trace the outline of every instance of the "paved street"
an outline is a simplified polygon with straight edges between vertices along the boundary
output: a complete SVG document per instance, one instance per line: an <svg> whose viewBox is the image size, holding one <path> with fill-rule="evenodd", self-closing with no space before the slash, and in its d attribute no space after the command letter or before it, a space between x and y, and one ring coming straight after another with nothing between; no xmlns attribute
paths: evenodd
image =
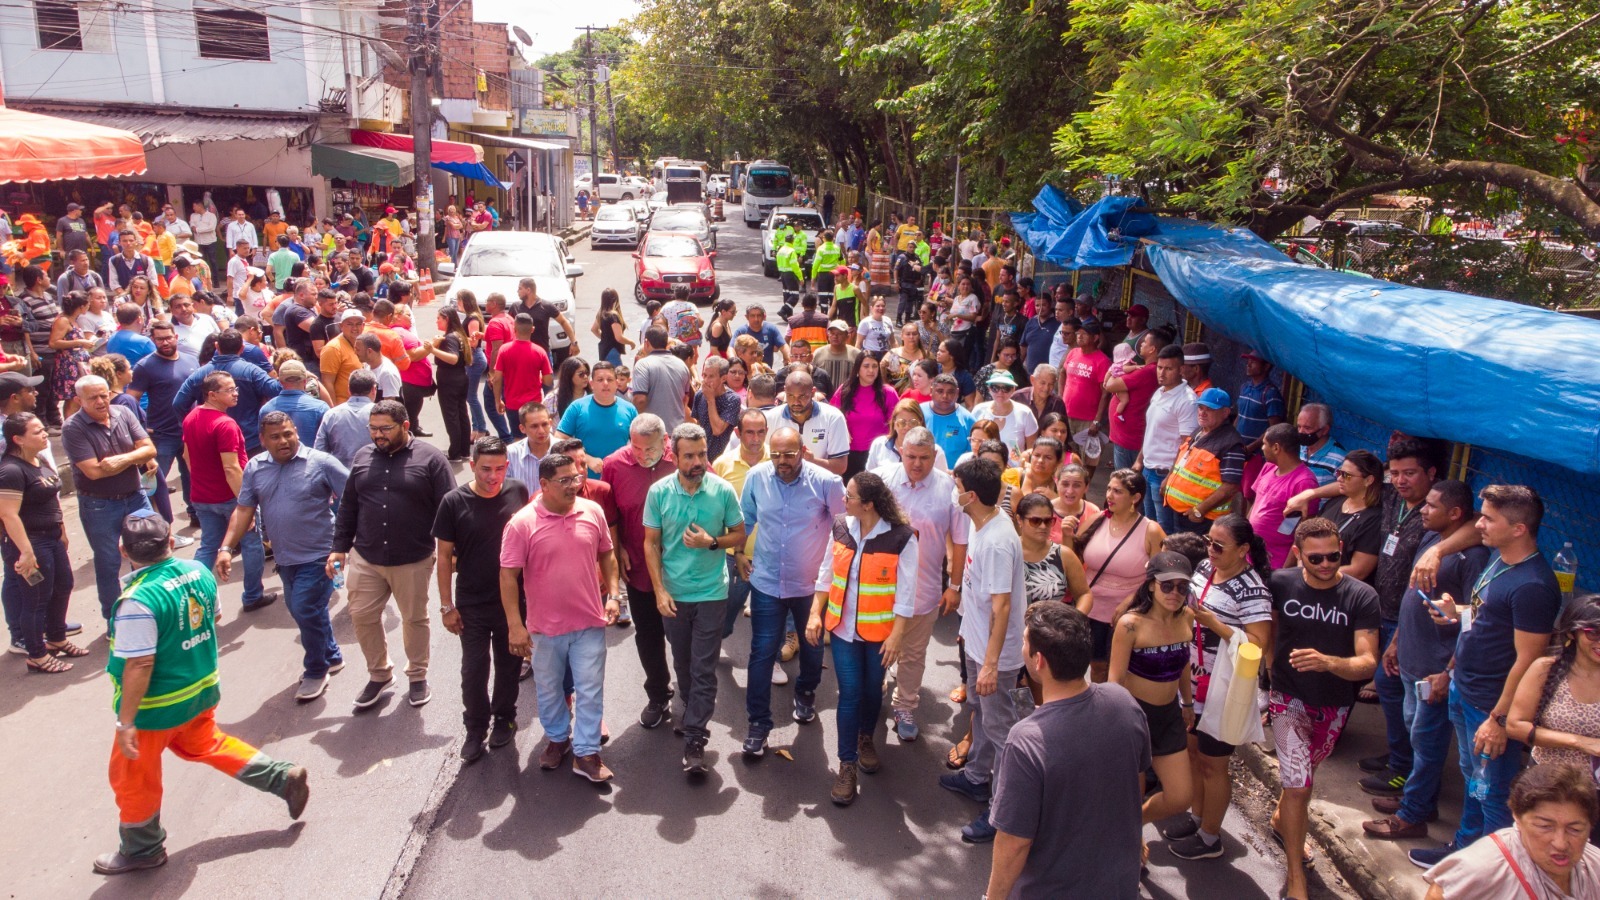
<svg viewBox="0 0 1600 900"><path fill-rule="evenodd" d="M884 770L863 778L861 799L847 810L828 803L834 730L832 674L825 672L816 724L778 727L771 743L790 752L749 764L738 756L749 631L743 619L727 647L705 781L688 783L679 768L680 743L667 728L646 732L635 719L645 700L630 630L610 629L607 706L613 738L604 753L618 779L600 790L562 770L544 774L534 763L541 740L531 682L524 682L516 744L463 770L454 754L461 737L457 641L436 626L432 646L433 703L416 711L393 695L379 708L357 716L349 703L365 679L342 598L336 599L335 626L351 664L320 701L299 707L291 700L300 658L296 631L282 603L245 618L239 612L239 578L223 589L221 722L225 730L311 769L312 799L302 823L290 824L279 801L168 756L164 811L172 861L161 870L110 880L90 873L90 860L116 844L115 812L104 775L112 734L103 631L96 610L86 544L77 536L71 548L79 579L70 617L83 621L93 654L66 677L24 676L20 659L9 663L11 686L0 698L7 739L3 774L17 814L0 839L8 895L19 897L368 897L404 895L419 898L513 892L537 896L979 896L987 878L989 849L962 844L957 831L979 808L934 784L959 719L945 695L957 682L954 620L940 623L922 701L923 740L909 745L883 741ZM1257 829L1267 815L1259 797L1251 807L1230 811L1225 859L1181 864L1153 831L1148 897L1248 898L1277 896L1282 858ZM718 266L725 297L778 307L777 283L760 275L755 236L731 208L721 232ZM601 288L617 287L633 333L643 312L631 301L633 261L626 250L591 252L581 243L574 254L586 267L573 320L585 348ZM781 723L790 688L776 688L773 701ZM443 435L435 404L429 403L425 427ZM398 621L391 613L391 651L399 660ZM1319 896L1350 896L1344 888L1321 888Z"/></svg>

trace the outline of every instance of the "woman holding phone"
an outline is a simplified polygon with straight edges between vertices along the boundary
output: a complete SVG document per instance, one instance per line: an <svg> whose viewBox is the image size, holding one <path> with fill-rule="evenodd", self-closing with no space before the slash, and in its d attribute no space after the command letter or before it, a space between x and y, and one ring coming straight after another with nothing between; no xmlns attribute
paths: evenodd
<svg viewBox="0 0 1600 900"><path fill-rule="evenodd" d="M29 673L62 674L74 667L63 659L87 656L89 651L67 640L65 618L74 583L72 568L68 555L66 530L59 500L60 480L54 467L38 457L49 447L49 437L42 419L25 412L8 416L0 430L6 449L0 460L0 520L5 535L0 551L5 567L5 590L21 598L20 617Z"/></svg>

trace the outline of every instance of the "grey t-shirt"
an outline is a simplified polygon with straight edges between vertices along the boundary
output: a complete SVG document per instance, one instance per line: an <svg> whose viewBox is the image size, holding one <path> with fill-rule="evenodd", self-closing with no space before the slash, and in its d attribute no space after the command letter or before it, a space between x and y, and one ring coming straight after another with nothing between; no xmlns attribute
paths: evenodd
<svg viewBox="0 0 1600 900"><path fill-rule="evenodd" d="M681 360L665 351L657 351L638 361L633 368L631 387L634 394L646 394L648 398L644 411L657 415L664 421L668 434L685 420L688 389L691 382L691 372Z"/></svg>
<svg viewBox="0 0 1600 900"><path fill-rule="evenodd" d="M130 452L138 442L147 439L148 435L135 413L123 406L115 404L110 406L108 422L104 426L92 419L81 409L66 420L62 433L62 442L70 460L74 465L89 460L100 460ZM140 470L136 467L129 467L107 478L93 480L81 468L75 471L75 482L80 494L101 497L118 497L140 490Z"/></svg>
<svg viewBox="0 0 1600 900"><path fill-rule="evenodd" d="M1033 842L1026 863L1009 896L1130 900L1139 896L1141 815L1141 775L1153 762L1146 718L1133 697L1118 684L1090 684L1085 692L1069 699L1046 703L1012 728L997 767L990 819L996 829Z"/></svg>

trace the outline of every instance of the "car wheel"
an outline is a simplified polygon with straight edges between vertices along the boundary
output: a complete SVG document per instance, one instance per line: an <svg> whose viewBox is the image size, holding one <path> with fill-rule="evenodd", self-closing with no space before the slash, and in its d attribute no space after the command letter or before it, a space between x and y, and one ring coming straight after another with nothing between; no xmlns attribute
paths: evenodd
<svg viewBox="0 0 1600 900"><path fill-rule="evenodd" d="M709 297L708 304L714 304L720 300L720 285L717 285Z"/></svg>
<svg viewBox="0 0 1600 900"><path fill-rule="evenodd" d="M634 199L634 195L631 193L624 193L621 197L621 201L631 201Z"/></svg>
<svg viewBox="0 0 1600 900"><path fill-rule="evenodd" d="M646 298L642 288L642 283L636 281L634 292L635 302L642 306L646 304Z"/></svg>
<svg viewBox="0 0 1600 900"><path fill-rule="evenodd" d="M755 229L760 228L761 224L759 220L753 222L747 220L745 223L748 228Z"/></svg>
<svg viewBox="0 0 1600 900"><path fill-rule="evenodd" d="M778 270L774 261L763 260L763 273L765 277L772 278L778 277Z"/></svg>

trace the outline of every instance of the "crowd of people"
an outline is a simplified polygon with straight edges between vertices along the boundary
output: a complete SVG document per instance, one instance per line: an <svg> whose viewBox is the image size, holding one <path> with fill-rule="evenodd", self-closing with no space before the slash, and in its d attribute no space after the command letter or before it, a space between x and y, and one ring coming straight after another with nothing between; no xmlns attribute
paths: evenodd
<svg viewBox="0 0 1600 900"><path fill-rule="evenodd" d="M936 622L957 614L960 719L939 784L975 808L962 840L994 845L989 895L1135 896L1143 862L1142 826L1159 821L1170 853L1192 860L1221 858L1236 746L1272 734L1283 786L1270 824L1288 857L1283 896L1306 897L1307 819L1314 781L1368 680L1384 713L1389 752L1367 764L1376 839L1425 837L1453 737L1470 790L1451 845L1411 851L1441 897L1474 897L1506 877L1483 837L1525 878L1567 897L1595 887L1600 855L1584 847L1596 802L1588 759L1600 754L1600 598L1582 597L1566 608L1536 541L1544 506L1530 488L1442 480L1434 444L1397 434L1383 457L1333 441L1333 412L1315 403L1290 411L1266 357L1250 352L1236 393L1210 383L1211 348L1182 343L1135 305L1114 328L1090 295L1035 294L997 245L971 238L932 249L909 219L889 237L869 228L844 275L865 289L806 278L785 332L760 307L717 303L705 320L685 296L649 310L635 340L610 289L591 327L601 350L592 361L550 339L572 324L526 280L513 298L459 292L422 340L404 279L374 297L345 251L287 266L273 305L250 307L231 276L224 291L156 291L137 232L126 231L108 283L54 285L35 264L21 267L17 323L29 351L1 359L3 592L12 648L33 672L59 675L91 651L75 643L60 482L69 469L112 647L119 719L111 776L122 819L122 845L95 865L113 874L161 864L160 758L166 746L305 808L308 775L216 730L216 587L241 559L246 614L283 599L299 629L303 661L296 701L318 701L346 661L329 619L333 593L343 591L367 678L349 699L360 713L397 688L384 614L398 611L407 703L429 703L434 618L461 641L466 763L516 741L519 682L532 676L545 740L538 766L606 783L606 627L630 625L644 681L643 729L672 725L688 775L704 775L722 664L740 614L750 618L742 757L761 759L782 719L817 728L822 680L837 684L831 802L846 807L894 756L881 743L925 740L919 718ZM436 448L418 425L428 396L440 404L448 446ZM870 273L889 253L897 323ZM180 530L199 531L193 561L175 558ZM269 553L282 589L266 584Z"/></svg>

